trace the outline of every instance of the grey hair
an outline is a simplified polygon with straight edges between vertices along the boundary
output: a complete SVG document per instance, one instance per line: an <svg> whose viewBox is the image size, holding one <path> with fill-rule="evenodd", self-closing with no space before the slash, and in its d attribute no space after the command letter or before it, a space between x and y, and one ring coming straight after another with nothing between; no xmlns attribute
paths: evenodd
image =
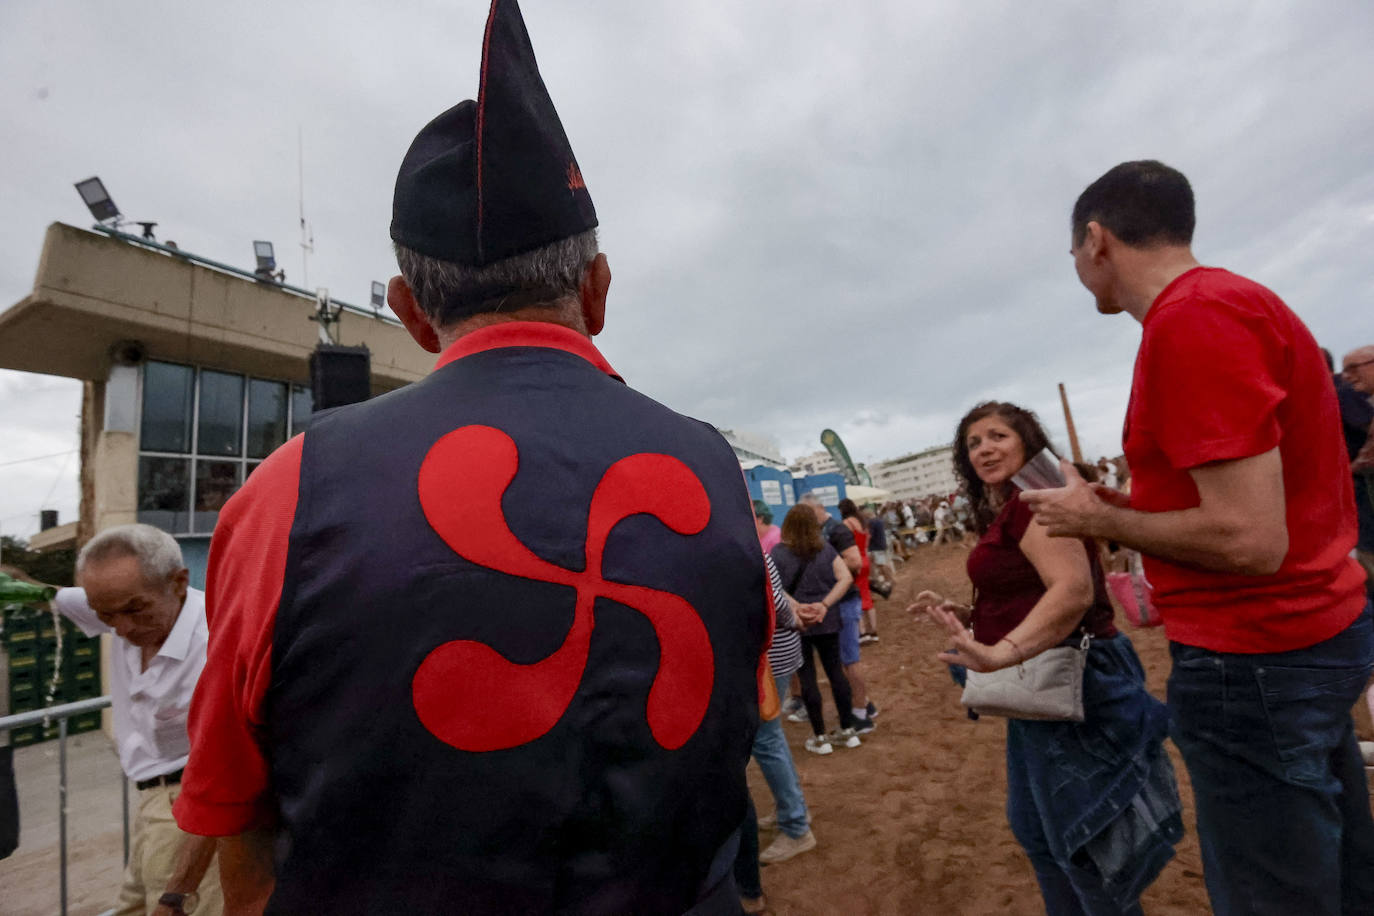
<svg viewBox="0 0 1374 916"><path fill-rule="evenodd" d="M173 536L158 528L145 524L130 524L107 529L94 536L81 550L76 561L76 571L79 577L89 562L97 562L117 557L134 556L139 559L143 577L149 583L161 583L185 568L180 546Z"/></svg>
<svg viewBox="0 0 1374 916"><path fill-rule="evenodd" d="M480 267L472 267L427 256L396 243L394 247L399 267L422 311L439 325L445 326L479 312L500 311L503 304L501 293L514 294L526 289L549 293L539 302L524 302L521 307L532 305L554 306L559 300L578 293L587 266L598 254L597 232L594 228L538 248Z"/></svg>

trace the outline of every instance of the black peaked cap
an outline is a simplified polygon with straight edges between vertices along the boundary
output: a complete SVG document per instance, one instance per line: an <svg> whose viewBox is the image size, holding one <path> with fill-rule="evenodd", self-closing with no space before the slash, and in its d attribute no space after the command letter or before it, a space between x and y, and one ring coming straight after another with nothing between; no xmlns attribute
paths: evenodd
<svg viewBox="0 0 1374 916"><path fill-rule="evenodd" d="M391 235L395 242L430 257L477 268L583 232L598 225L595 210L559 118L540 75L529 37L516 0L492 0L485 33L478 101L465 100L434 119L417 134L402 163L395 186Z"/></svg>

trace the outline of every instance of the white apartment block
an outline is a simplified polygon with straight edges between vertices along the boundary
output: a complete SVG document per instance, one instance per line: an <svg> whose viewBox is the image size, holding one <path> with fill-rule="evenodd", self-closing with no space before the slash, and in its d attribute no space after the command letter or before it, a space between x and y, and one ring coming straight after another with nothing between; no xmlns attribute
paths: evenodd
<svg viewBox="0 0 1374 916"><path fill-rule="evenodd" d="M891 492L894 499L903 500L919 498L931 495L948 495L957 489L958 481L953 468L953 445L944 445L877 463L870 468L874 486Z"/></svg>
<svg viewBox="0 0 1374 916"><path fill-rule="evenodd" d="M717 428L733 449L741 465L747 467L762 464L781 469L786 465L776 441L770 437L745 431Z"/></svg>
<svg viewBox="0 0 1374 916"><path fill-rule="evenodd" d="M803 476L828 473L840 473L839 467L828 451L822 450L797 459L787 468L796 476Z"/></svg>

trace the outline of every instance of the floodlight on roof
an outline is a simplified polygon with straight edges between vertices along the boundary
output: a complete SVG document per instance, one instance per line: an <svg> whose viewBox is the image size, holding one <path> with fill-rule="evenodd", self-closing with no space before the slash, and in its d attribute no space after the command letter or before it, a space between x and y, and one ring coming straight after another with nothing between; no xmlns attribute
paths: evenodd
<svg viewBox="0 0 1374 916"><path fill-rule="evenodd" d="M75 186L94 218L101 223L119 218L120 213L101 181L98 177L94 176L83 181L76 183Z"/></svg>
<svg viewBox="0 0 1374 916"><path fill-rule="evenodd" d="M280 283L284 282L285 274L282 270L273 271L276 267L273 242L268 241L256 240L252 243L256 262L255 274L260 281Z"/></svg>
<svg viewBox="0 0 1374 916"><path fill-rule="evenodd" d="M379 314L385 302L386 289L385 285L374 280L371 284L371 306L375 313Z"/></svg>

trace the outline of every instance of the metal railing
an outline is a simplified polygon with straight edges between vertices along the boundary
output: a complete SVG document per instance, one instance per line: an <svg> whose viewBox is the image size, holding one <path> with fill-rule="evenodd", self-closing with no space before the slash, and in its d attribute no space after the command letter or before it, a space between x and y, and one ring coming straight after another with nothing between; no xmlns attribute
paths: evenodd
<svg viewBox="0 0 1374 916"><path fill-rule="evenodd" d="M46 724L49 720L56 719L58 723L59 765L59 835L60 857L60 913L64 916L68 913L68 873L67 865L68 847L67 824L67 757L68 717L103 709L112 705L109 695L46 708L0 717L0 732L32 725ZM123 862L127 865L130 853L129 804L128 780L121 769L120 778L122 791L123 831Z"/></svg>

